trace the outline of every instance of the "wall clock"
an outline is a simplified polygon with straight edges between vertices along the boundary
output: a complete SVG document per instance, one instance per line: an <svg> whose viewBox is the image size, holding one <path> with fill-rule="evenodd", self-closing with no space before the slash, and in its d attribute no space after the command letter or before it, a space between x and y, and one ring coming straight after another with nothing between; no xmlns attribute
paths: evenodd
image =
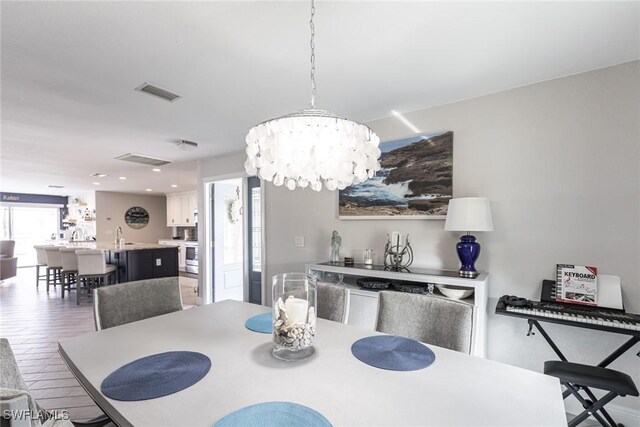
<svg viewBox="0 0 640 427"><path fill-rule="evenodd" d="M130 227L134 229L140 229L146 226L149 222L149 214L145 208L135 206L137 207L132 207L127 210L124 217L126 224Z"/></svg>

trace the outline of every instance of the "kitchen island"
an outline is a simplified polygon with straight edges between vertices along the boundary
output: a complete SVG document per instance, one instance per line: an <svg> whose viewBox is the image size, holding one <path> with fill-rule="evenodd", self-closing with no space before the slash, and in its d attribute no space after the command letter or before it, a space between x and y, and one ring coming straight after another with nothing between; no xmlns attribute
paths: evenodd
<svg viewBox="0 0 640 427"><path fill-rule="evenodd" d="M164 277L174 277L179 275L178 262L178 256L179 244L174 245L147 243L126 243L121 246L111 242L78 241L55 242L70 247L105 250L107 254L107 262L118 267L117 276L118 283Z"/></svg>
<svg viewBox="0 0 640 427"><path fill-rule="evenodd" d="M156 244L138 243L128 243L122 246L117 246L112 243L96 243L94 248L107 250L108 256L108 262L118 266L117 279L118 283L164 277L174 277L179 275L178 266L178 246L173 246Z"/></svg>

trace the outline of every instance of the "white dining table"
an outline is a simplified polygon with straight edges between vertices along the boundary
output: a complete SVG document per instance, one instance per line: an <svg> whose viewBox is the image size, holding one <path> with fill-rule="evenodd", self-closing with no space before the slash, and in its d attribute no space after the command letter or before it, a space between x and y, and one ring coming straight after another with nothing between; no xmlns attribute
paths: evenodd
<svg viewBox="0 0 640 427"><path fill-rule="evenodd" d="M305 405L321 413L335 426L567 426L559 381L543 374L429 345L436 356L435 362L425 369L401 372L379 369L363 363L352 355L351 346L358 339L378 333L359 327L318 319L315 356L301 362L285 362L272 357L272 335L253 332L245 328L244 323L251 316L269 311L267 307L234 301L223 301L59 341L59 351L71 370L90 395L108 416L119 426L210 426L233 411L261 402L286 401ZM194 351L207 355L212 363L209 373L194 385L171 395L144 401L116 401L101 394L100 386L105 377L122 366L139 358L167 351Z"/></svg>

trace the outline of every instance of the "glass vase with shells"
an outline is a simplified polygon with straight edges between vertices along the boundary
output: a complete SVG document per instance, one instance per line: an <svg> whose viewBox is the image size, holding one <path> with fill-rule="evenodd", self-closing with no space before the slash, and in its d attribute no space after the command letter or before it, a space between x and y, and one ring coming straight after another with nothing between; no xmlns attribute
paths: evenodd
<svg viewBox="0 0 640 427"><path fill-rule="evenodd" d="M272 353L274 357L287 361L296 361L305 359L312 356L315 352L314 346L316 334L316 319L317 289L316 285L317 277L302 273L286 273L273 276L273 334L274 348Z"/></svg>

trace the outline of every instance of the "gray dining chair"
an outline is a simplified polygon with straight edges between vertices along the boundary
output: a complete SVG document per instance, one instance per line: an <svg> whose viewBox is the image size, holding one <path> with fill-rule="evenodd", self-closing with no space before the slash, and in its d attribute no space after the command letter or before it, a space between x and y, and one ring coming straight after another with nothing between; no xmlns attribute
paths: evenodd
<svg viewBox="0 0 640 427"><path fill-rule="evenodd" d="M317 282L317 316L320 318L342 323L347 323L348 318L349 300L350 296L349 289L343 285L324 282Z"/></svg>
<svg viewBox="0 0 640 427"><path fill-rule="evenodd" d="M27 387L9 342L6 338L0 338L0 405L3 409L2 426L26 426L31 427L35 426L50 427L101 427L111 422L109 418L103 415L86 422L72 421L64 419L56 419L52 413L42 408L36 401ZM27 412L30 416L37 415L37 420L26 417L21 417L17 419L11 417L12 410L23 414Z"/></svg>
<svg viewBox="0 0 640 427"><path fill-rule="evenodd" d="M378 316L375 329L380 332L408 337L422 342L469 354L471 350L471 343L473 319L473 306L467 303L434 296L388 291L380 291L379 295Z"/></svg>
<svg viewBox="0 0 640 427"><path fill-rule="evenodd" d="M94 314L96 330L101 330L149 318L182 310L183 306L178 277L169 277L129 282L102 287L95 289L94 302Z"/></svg>

